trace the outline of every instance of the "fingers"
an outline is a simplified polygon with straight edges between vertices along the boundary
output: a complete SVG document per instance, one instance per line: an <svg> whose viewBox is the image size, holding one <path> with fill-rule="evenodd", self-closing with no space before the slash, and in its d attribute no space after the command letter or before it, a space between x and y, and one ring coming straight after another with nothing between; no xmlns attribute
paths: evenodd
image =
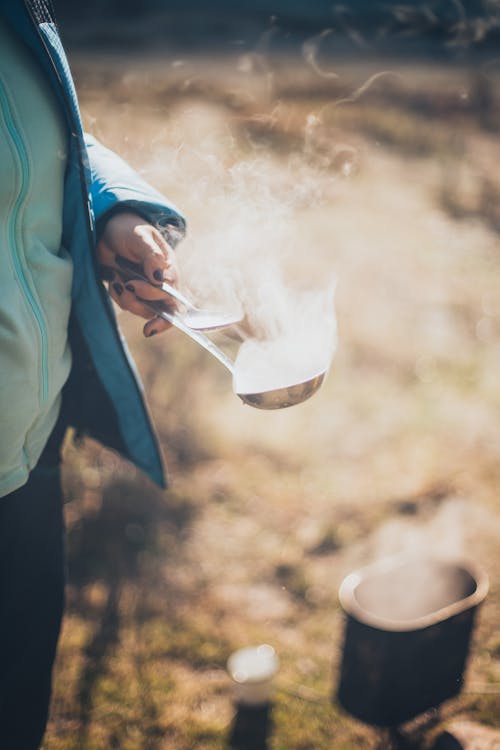
<svg viewBox="0 0 500 750"><path fill-rule="evenodd" d="M146 323L143 329L143 333L145 337L150 337L159 333L169 330L172 326L169 322L161 318L156 317Z"/></svg>
<svg viewBox="0 0 500 750"><path fill-rule="evenodd" d="M143 329L144 336L149 337L169 330L172 326L169 322L155 315L155 311L146 306L137 297L141 294L145 293L149 295L149 302L154 303L163 302L165 298L170 299L160 290L153 287L146 282L140 282L134 281L133 285L125 280L112 268L108 266L102 266L100 270L101 278L108 283L108 291L113 300L121 309L132 313L148 320ZM173 307L165 305L166 310ZM135 289L136 284L139 288Z"/></svg>
<svg viewBox="0 0 500 750"><path fill-rule="evenodd" d="M138 215L131 212L123 212L111 217L108 221L97 247L97 253L100 264L119 269L119 265L116 261L117 255L135 265L148 279L153 284L159 284L166 281L172 284L177 283L178 278L175 253L158 230Z"/></svg>
<svg viewBox="0 0 500 750"><path fill-rule="evenodd" d="M155 312L139 301L134 293L127 289L127 285L118 280L110 282L108 289L111 297L121 309L132 313L146 319L150 319L155 316Z"/></svg>
<svg viewBox="0 0 500 750"><path fill-rule="evenodd" d="M132 279L125 281L125 286L126 290L134 294L142 300L163 302L170 308L177 308L179 303L174 298L167 294L159 288L154 286L147 282L132 278Z"/></svg>
<svg viewBox="0 0 500 750"><path fill-rule="evenodd" d="M177 281L177 272L175 259L175 255L160 233L153 226L147 226L145 233L139 232L143 244L136 246L136 253L140 255L139 261L142 263L145 276L154 284L162 283L164 281L174 285Z"/></svg>
<svg viewBox="0 0 500 750"><path fill-rule="evenodd" d="M97 247L97 254L102 279L107 282L110 296L120 308L148 320L144 328L144 335L149 336L168 330L172 325L156 315L149 305L156 305L157 309L176 310L177 302L158 288L163 280L175 286L178 282L178 277L175 253L158 230L134 212L122 212L109 218ZM151 283L135 278L134 273L143 275Z"/></svg>

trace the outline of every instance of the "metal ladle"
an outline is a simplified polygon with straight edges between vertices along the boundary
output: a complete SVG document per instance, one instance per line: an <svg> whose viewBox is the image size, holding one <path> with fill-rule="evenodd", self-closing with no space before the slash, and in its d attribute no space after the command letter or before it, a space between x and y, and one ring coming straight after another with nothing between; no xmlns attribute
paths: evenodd
<svg viewBox="0 0 500 750"><path fill-rule="evenodd" d="M251 393L241 393L237 391L237 379L235 375L237 368L237 358L234 362L204 334L194 330L186 324L179 315L158 310L149 304L151 309L155 311L157 315L169 322L188 336L209 352L225 366L233 376L233 383L236 393L243 402L256 408L268 410L280 409L301 403L312 396L320 387L326 374L326 370L318 373L305 381L261 392Z"/></svg>

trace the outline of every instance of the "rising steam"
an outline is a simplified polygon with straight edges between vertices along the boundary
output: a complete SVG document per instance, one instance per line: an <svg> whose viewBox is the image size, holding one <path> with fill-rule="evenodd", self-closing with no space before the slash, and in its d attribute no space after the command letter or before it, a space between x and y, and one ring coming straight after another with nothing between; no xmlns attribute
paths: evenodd
<svg viewBox="0 0 500 750"><path fill-rule="evenodd" d="M336 328L333 303L334 285L326 290L299 292L292 290L279 280L278 271L273 278L269 277L254 297L249 316L251 320L250 329L259 333L246 339L238 354L235 378L237 393L257 393L290 386L307 381L328 370L335 349L336 339Z"/></svg>
<svg viewBox="0 0 500 750"><path fill-rule="evenodd" d="M303 44L302 50L305 61L320 77L332 79L336 79L339 77L337 73L333 71L324 71L320 66L318 62L318 55L321 44L325 38L329 36L333 33L333 29L326 29L317 35L306 40Z"/></svg>
<svg viewBox="0 0 500 750"><path fill-rule="evenodd" d="M294 213L298 196L284 192L264 163L254 160L236 164L229 170L221 170L218 174L218 190L204 196L204 201L213 208L214 216L224 214L228 219L219 225L206 224L202 237L195 238L183 265L191 294L205 305L233 308L237 305L244 310L244 322L238 331L245 341L238 353L236 378L238 382L238 392L261 392L302 382L328 370L336 346L336 322L334 308L334 278L314 288L294 278L293 259L300 250L294 237ZM312 263L314 248L309 248ZM203 251L210 247L210 255Z"/></svg>

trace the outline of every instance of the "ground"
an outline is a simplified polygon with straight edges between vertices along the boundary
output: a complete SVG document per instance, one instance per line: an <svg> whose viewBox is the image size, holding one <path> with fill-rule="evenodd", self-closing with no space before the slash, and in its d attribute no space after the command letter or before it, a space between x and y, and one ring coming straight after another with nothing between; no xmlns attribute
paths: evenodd
<svg viewBox="0 0 500 750"><path fill-rule="evenodd" d="M242 298L249 321L265 336L267 321L290 320L293 353L299 360L323 323L314 305L334 284L339 344L321 391L304 404L276 412L260 412L241 404L223 367L177 331L144 341L140 323L122 313L118 316L138 365L169 466L171 488L164 494L117 457L90 442L78 450L68 440L65 452L69 570L68 607L55 675L55 697L45 750L180 750L225 748L233 716L232 687L224 667L231 652L244 645L270 643L282 663L276 681L270 750L375 749L380 733L345 714L335 699L345 622L336 593L347 573L388 555L406 552L472 559L489 574L491 587L477 621L462 695L444 706L443 713L498 727L500 714L499 553L500 513L500 289L498 139L500 112L494 68L393 61L365 65L249 55L228 58L76 58L73 62L86 127L177 203L189 218L189 235L179 250L184 288L203 305ZM236 343L219 333L216 341L233 352Z"/></svg>

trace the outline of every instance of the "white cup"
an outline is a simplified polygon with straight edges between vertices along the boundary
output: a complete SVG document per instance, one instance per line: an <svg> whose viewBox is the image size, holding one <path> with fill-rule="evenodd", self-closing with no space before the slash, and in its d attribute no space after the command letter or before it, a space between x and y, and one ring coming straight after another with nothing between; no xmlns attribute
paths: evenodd
<svg viewBox="0 0 500 750"><path fill-rule="evenodd" d="M227 667L228 672L235 684L234 694L236 703L253 706L264 705L270 701L273 679L279 668L279 660L273 647L267 644L243 648L233 653L228 660Z"/></svg>

